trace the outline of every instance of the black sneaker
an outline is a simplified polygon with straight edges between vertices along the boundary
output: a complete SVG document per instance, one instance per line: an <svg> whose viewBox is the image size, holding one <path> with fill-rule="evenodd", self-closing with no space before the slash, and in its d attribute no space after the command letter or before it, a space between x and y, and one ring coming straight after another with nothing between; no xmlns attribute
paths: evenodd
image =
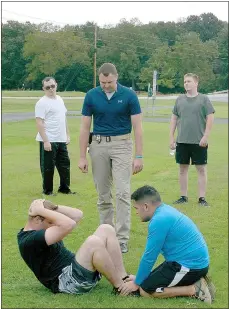
<svg viewBox="0 0 229 309"><path fill-rule="evenodd" d="M188 197L184 196L182 196L172 204L183 204L188 202Z"/></svg>
<svg viewBox="0 0 229 309"><path fill-rule="evenodd" d="M198 203L199 205L203 206L207 206L208 208L209 205L205 199L204 197L200 197Z"/></svg>
<svg viewBox="0 0 229 309"><path fill-rule="evenodd" d="M132 292L127 295L128 296L136 297L140 297L140 293L139 289L137 290ZM113 287L112 294L115 295L120 295L120 293L118 289L119 288Z"/></svg>
<svg viewBox="0 0 229 309"><path fill-rule="evenodd" d="M58 194L59 193L70 195L74 195L77 193L75 192L70 191L72 190L66 191L58 190Z"/></svg>
<svg viewBox="0 0 229 309"><path fill-rule="evenodd" d="M121 293L117 290L119 289L115 287L114 286L111 293L115 295L119 295Z"/></svg>
<svg viewBox="0 0 229 309"><path fill-rule="evenodd" d="M56 196L56 194L52 192L43 192L44 195L52 196Z"/></svg>

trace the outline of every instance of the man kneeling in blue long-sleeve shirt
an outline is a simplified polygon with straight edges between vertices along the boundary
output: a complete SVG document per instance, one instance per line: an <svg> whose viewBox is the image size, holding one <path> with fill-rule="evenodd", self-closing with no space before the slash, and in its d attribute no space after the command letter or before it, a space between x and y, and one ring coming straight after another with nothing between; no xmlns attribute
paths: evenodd
<svg viewBox="0 0 229 309"><path fill-rule="evenodd" d="M159 297L161 298L183 296L192 296L211 304L214 298L215 290L214 286L207 277L209 266L209 257L207 245L201 233L191 219L174 208L163 203L159 194L156 189L150 186L143 186L134 192L131 197L134 202L134 207L143 222L149 221L147 243L139 265L138 271L136 276L130 276L123 285L119 288L120 294L127 295L134 291L140 290L140 295L146 297ZM152 269L160 253L164 256L165 261L152 271Z"/></svg>

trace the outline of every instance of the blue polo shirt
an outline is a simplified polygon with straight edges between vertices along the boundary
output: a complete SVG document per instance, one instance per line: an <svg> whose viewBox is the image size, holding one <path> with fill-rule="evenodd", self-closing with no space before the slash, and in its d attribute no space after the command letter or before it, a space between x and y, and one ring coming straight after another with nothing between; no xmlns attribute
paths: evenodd
<svg viewBox="0 0 229 309"><path fill-rule="evenodd" d="M122 135L126 134L131 133L132 126L131 121L131 115L141 114L140 104L137 96L134 91L128 88L123 86L118 83L117 86L117 91L113 95L109 101L107 96L100 86L99 86L88 91L85 97L82 110L82 115L87 116L93 116L93 135L112 136Z"/></svg>

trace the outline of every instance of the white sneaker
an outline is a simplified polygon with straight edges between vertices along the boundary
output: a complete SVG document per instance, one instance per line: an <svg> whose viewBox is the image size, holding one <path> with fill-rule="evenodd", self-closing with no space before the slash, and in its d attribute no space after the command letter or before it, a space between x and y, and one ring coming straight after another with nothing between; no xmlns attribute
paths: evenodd
<svg viewBox="0 0 229 309"><path fill-rule="evenodd" d="M209 276L207 275L205 276L204 277L204 278L208 286L208 288L212 298L212 301L214 301L216 292L216 289Z"/></svg>
<svg viewBox="0 0 229 309"><path fill-rule="evenodd" d="M212 297L207 283L205 279L203 278L202 278L194 284L196 292L195 295L195 297L206 303L211 304L212 302Z"/></svg>
<svg viewBox="0 0 229 309"><path fill-rule="evenodd" d="M128 247L127 243L120 243L121 252L123 253L127 253L128 251Z"/></svg>

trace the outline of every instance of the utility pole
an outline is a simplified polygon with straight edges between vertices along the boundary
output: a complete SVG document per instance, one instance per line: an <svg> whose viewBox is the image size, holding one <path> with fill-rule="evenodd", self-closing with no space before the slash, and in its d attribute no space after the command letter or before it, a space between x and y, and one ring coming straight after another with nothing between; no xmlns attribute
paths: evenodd
<svg viewBox="0 0 229 309"><path fill-rule="evenodd" d="M96 86L96 81L97 71L96 73L97 69L96 61L97 45L97 25L95 24L94 40L94 89Z"/></svg>

